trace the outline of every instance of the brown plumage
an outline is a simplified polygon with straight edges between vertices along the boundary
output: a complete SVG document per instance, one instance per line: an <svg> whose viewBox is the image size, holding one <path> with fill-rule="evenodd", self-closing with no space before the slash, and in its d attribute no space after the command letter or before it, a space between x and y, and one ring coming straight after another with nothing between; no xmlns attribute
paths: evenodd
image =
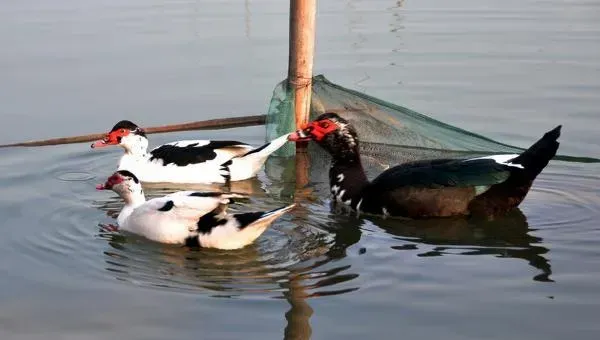
<svg viewBox="0 0 600 340"><path fill-rule="evenodd" d="M497 155L460 160L454 159L441 159L411 162L390 168L371 181L367 179L359 156L359 140L356 132L349 122L334 113L325 113L302 129L290 135L289 139L293 141L313 140L332 155L332 165L330 171L330 187L335 201L344 204L361 213L415 218L466 215L495 216L504 214L518 206L524 199L536 177L555 155L559 145L557 140L560 135L561 125L550 131L528 149L519 155Z"/></svg>

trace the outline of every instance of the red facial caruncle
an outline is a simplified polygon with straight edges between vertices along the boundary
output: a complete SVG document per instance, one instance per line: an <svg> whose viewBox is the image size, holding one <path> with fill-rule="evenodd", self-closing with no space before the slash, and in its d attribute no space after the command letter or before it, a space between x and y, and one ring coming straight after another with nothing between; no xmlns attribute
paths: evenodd
<svg viewBox="0 0 600 340"><path fill-rule="evenodd" d="M307 124L299 130L291 134L288 138L288 140L297 142L302 141L312 140L319 141L323 140L325 136L337 130L338 126L332 121L328 119L323 119L318 121L314 121Z"/></svg>
<svg viewBox="0 0 600 340"><path fill-rule="evenodd" d="M124 181L124 177L119 174L114 174L109 177L105 183L106 184L100 184L96 186L97 191L98 190L108 190L112 189L113 186L120 183Z"/></svg>
<svg viewBox="0 0 600 340"><path fill-rule="evenodd" d="M117 129L119 130L112 131L106 135L103 139L95 142L91 145L92 148L105 147L111 145L116 145L120 144L120 138L124 137L130 134L131 131L127 129Z"/></svg>

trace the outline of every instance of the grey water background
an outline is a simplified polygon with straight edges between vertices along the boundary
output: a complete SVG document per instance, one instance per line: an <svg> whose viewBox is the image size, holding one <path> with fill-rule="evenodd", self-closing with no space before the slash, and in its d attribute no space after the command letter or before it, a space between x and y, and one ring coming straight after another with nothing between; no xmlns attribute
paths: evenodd
<svg viewBox="0 0 600 340"><path fill-rule="evenodd" d="M121 204L114 196L93 188L114 170L120 150L91 151L88 144L0 150L0 339L183 339L363 338L530 339L597 339L600 333L600 230L596 221L600 218L599 165L553 161L537 181L518 212L488 223L459 220L404 222L339 215L329 211L326 182L311 183L311 199L280 221L253 245L235 252L188 251L100 230L98 223L111 223ZM127 118L146 126L266 112L272 90L287 74L288 1L115 1L8 1L0 4L0 143L107 131L118 120ZM564 124L561 153L599 157L598 117L600 94L600 1L471 0L359 1L319 0L315 70L334 82L413 109L443 121L513 145L526 146L557 124ZM286 165L272 159L268 171L243 186L254 194L249 203L234 205L233 210L268 208L292 200ZM151 135L151 145L186 138L237 139L257 144L264 142L263 126L228 130ZM151 196L165 192L159 188L147 188Z"/></svg>

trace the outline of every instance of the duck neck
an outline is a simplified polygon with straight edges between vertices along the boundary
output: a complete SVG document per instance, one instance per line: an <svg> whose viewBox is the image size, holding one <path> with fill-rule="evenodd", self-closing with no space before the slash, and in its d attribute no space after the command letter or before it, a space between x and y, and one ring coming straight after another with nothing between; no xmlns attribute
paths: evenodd
<svg viewBox="0 0 600 340"><path fill-rule="evenodd" d="M148 141L146 137L137 135L132 136L123 147L125 150L125 154L137 158L148 158Z"/></svg>
<svg viewBox="0 0 600 340"><path fill-rule="evenodd" d="M122 226L124 221L128 218L135 209L145 203L146 199L142 189L141 188L130 192L125 196L123 197L125 204L118 216L117 219L118 224Z"/></svg>
<svg viewBox="0 0 600 340"><path fill-rule="evenodd" d="M347 155L344 157L336 157L333 161L329 173L331 193L336 201L345 203L350 205L350 203L355 204L360 197L360 195L363 189L369 182L365 173L358 152L353 155Z"/></svg>

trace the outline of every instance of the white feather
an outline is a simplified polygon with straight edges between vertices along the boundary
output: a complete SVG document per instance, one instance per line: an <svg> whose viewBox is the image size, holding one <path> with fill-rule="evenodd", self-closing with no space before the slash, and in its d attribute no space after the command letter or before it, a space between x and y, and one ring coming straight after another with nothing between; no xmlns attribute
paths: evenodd
<svg viewBox="0 0 600 340"><path fill-rule="evenodd" d="M363 200L362 198L361 198L358 203L356 207L357 212L360 212L360 208L362 204Z"/></svg>
<svg viewBox="0 0 600 340"><path fill-rule="evenodd" d="M199 243L203 247L207 247L223 249L237 249L251 243L259 237L273 222L273 221L292 209L296 205L292 205L266 213L258 219L241 229L238 221L232 215L228 216L226 224L213 228L209 234L198 234Z"/></svg>
<svg viewBox="0 0 600 340"><path fill-rule="evenodd" d="M237 181L244 180L255 176L261 168L269 156L288 142L289 133L275 139L263 146L264 148L257 152L252 152L249 149L250 153L236 156L231 159L232 163L229 167L231 174L231 181ZM259 148L251 148L255 150Z"/></svg>
<svg viewBox="0 0 600 340"><path fill-rule="evenodd" d="M138 206L133 209L124 209L118 217L120 229L147 237L148 239L164 243L183 243L189 235L190 230L194 230L199 218L215 209L224 202L226 196L216 197L202 197L188 196L184 193L177 193L163 197L151 199ZM169 201L173 201L173 207L167 211L158 210L165 206Z"/></svg>
<svg viewBox="0 0 600 340"><path fill-rule="evenodd" d="M343 195L345 194L346 190L344 189L342 189L337 196L337 198L336 196L338 202L343 202Z"/></svg>
<svg viewBox="0 0 600 340"><path fill-rule="evenodd" d="M197 144L196 146L201 147L199 146L204 146L210 143L210 140L179 140L181 141L176 141L163 144L166 145L171 145L175 146L184 147L193 144Z"/></svg>
<svg viewBox="0 0 600 340"><path fill-rule="evenodd" d="M496 163L514 167L523 169L523 166L519 164L510 163L509 161L519 156L518 154L504 154L502 155L493 155L481 157L474 158L465 160L466 161L471 161L481 159L491 159L495 161Z"/></svg>
<svg viewBox="0 0 600 340"><path fill-rule="evenodd" d="M291 209L293 205L268 212L258 212L259 218L246 225L240 225L240 221L248 221L248 217L254 218L256 212L240 220L239 215L229 215L225 212L231 198L245 196L229 193L203 193L191 191L181 191L146 201L141 185L133 176L116 172L107 181L103 188L109 188L121 196L126 203L117 219L119 226L121 230L137 234L158 242L172 244L185 244L189 238L198 238L198 242L201 246L228 249L240 248L250 243L260 236L269 225L277 218ZM217 217L201 220L207 213L216 213ZM200 227L207 227L208 232L204 233L199 231ZM222 218L226 223L218 223ZM200 221L207 224L197 225Z"/></svg>
<svg viewBox="0 0 600 340"><path fill-rule="evenodd" d="M128 170L136 174L142 182L156 183L160 182L173 183L198 183L202 184L219 183L224 183L229 179L233 181L248 179L255 176L261 168L269 155L286 143L289 134L280 137L271 142L268 146L260 151L243 157L255 147L243 144L214 149L216 158L203 162L181 166L173 163L164 164L162 159L152 159L151 154L147 151L148 145L147 137L131 134L122 138L121 146L125 149L125 153L119 161L118 170ZM164 144L181 147L186 147L197 143L194 147L203 147L211 142L207 140L182 140ZM227 168L223 168L223 164L232 160L232 164ZM151 150L157 150L160 146Z"/></svg>

